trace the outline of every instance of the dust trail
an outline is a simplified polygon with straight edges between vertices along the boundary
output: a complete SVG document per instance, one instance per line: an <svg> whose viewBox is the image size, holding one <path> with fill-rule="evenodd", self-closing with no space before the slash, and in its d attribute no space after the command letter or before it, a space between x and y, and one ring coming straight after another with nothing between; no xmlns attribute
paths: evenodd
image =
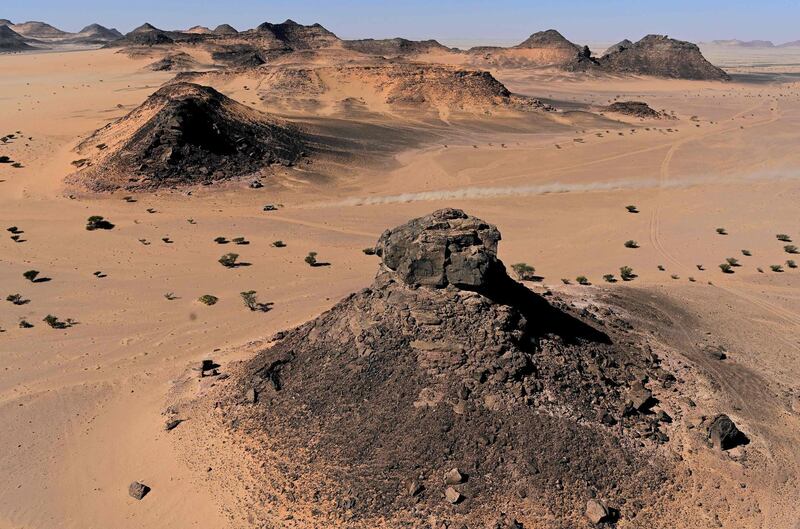
<svg viewBox="0 0 800 529"><path fill-rule="evenodd" d="M428 191L369 197L353 197L334 202L316 204L311 207L338 207L416 202L427 201L480 199L513 196L526 196L562 193L580 193L600 191L635 190L662 188L686 188L700 185L741 183L765 181L790 181L800 179L800 173L759 173L755 174L709 178L696 178L672 179L666 182L661 182L657 179L631 180L623 180L589 183L564 183L556 182L534 185L495 187L470 187L448 190Z"/></svg>

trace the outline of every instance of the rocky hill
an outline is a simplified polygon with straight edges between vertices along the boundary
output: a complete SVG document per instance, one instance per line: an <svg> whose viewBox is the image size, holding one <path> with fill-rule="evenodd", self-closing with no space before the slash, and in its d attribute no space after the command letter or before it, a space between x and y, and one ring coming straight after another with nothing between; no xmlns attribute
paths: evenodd
<svg viewBox="0 0 800 529"><path fill-rule="evenodd" d="M11 27L15 32L26 37L41 39L64 38L69 37L71 34L54 27L46 23L38 21L31 21L23 23L15 24Z"/></svg>
<svg viewBox="0 0 800 529"><path fill-rule="evenodd" d="M258 34L265 34L269 35L289 48L295 50L314 49L328 47L338 44L340 40L336 35L329 31L319 24L315 24L308 26L299 24L291 20L287 20L279 24L274 24L267 22L261 24L255 28L254 32Z"/></svg>
<svg viewBox="0 0 800 529"><path fill-rule="evenodd" d="M27 51L35 49L34 47L28 44L27 39L15 32L9 27L6 25L0 25L0 52L12 52Z"/></svg>
<svg viewBox="0 0 800 529"><path fill-rule="evenodd" d="M657 418L658 401L647 386L671 378L651 351L597 329L562 306L554 306L510 278L496 252L501 235L495 226L455 209L443 209L384 232L376 246L381 262L374 284L347 297L316 319L274 337L275 344L233 370L204 397L198 407L214 411L205 417L248 453L240 478L250 483L249 515L266 526L290 519L295 527L420 527L434 519L434 527L536 527L545 520L548 527L590 527L589 523L611 523L618 519L640 528L658 517L675 471L655 449L669 437L669 423ZM281 505L281 511L259 508L255 505ZM199 424L206 432L213 424Z"/></svg>
<svg viewBox="0 0 800 529"><path fill-rule="evenodd" d="M704 58L697 45L659 35L649 35L635 43L629 44L625 41L611 49L599 59L600 66L607 71L620 74L646 75L669 78L699 80L729 80L730 78L723 70L713 65Z"/></svg>
<svg viewBox="0 0 800 529"><path fill-rule="evenodd" d="M210 183L253 174L273 164L291 165L301 158L306 148L303 135L293 126L241 104L208 87L187 83L176 83L161 88L129 114L97 131L78 146L78 152L85 157L74 163L80 170L69 178L70 182L93 191L110 191L121 188L131 190L148 190L184 184Z"/></svg>
<svg viewBox="0 0 800 529"><path fill-rule="evenodd" d="M228 24L220 24L213 30L213 34L222 36L227 35L235 35L239 33L235 28Z"/></svg>
<svg viewBox="0 0 800 529"><path fill-rule="evenodd" d="M467 51L467 56L472 58L470 63L480 67L491 68L554 68L572 71L581 71L595 67L595 63L587 47L582 47L569 41L556 30L551 29L532 34L529 38L517 45L509 48L493 47L476 47Z"/></svg>

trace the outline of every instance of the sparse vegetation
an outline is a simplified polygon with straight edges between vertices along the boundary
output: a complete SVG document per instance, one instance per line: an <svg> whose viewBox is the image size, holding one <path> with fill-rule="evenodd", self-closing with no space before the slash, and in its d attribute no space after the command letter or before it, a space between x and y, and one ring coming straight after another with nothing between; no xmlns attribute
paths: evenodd
<svg viewBox="0 0 800 529"><path fill-rule="evenodd" d="M586 276L577 276L576 281L579 285L587 286L591 284Z"/></svg>
<svg viewBox="0 0 800 529"><path fill-rule="evenodd" d="M35 326L32 324L25 319L21 319L19 323L19 327L25 329L32 328Z"/></svg>
<svg viewBox="0 0 800 529"><path fill-rule="evenodd" d="M717 228L716 229L716 233L720 235L728 235L728 233L726 229L721 227Z"/></svg>
<svg viewBox="0 0 800 529"><path fill-rule="evenodd" d="M536 279L535 272L535 268L531 266L526 263L518 263L511 265L511 267L518 279L522 281L532 281Z"/></svg>
<svg viewBox="0 0 800 529"><path fill-rule="evenodd" d="M627 207L626 205L626 210L630 213L639 213L639 211L635 205L628 205Z"/></svg>
<svg viewBox="0 0 800 529"><path fill-rule="evenodd" d="M732 265L727 262L719 265L719 267L723 273L733 273L732 266Z"/></svg>
<svg viewBox="0 0 800 529"><path fill-rule="evenodd" d="M758 266L756 270L760 273L764 273L764 272L763 268L759 267Z"/></svg>
<svg viewBox="0 0 800 529"><path fill-rule="evenodd" d="M681 278L680 277L678 274L672 274L671 277L673 280L677 280Z"/></svg>
<svg viewBox="0 0 800 529"><path fill-rule="evenodd" d="M281 248L286 247L286 244L281 240L276 240L270 245L277 248Z"/></svg>
<svg viewBox="0 0 800 529"><path fill-rule="evenodd" d="M249 245L250 243L243 237L236 237L231 240L234 244L239 245Z"/></svg>
<svg viewBox="0 0 800 529"><path fill-rule="evenodd" d="M212 306L216 304L218 302L219 298L213 295L207 294L206 294L199 297L198 300L201 303L208 306Z"/></svg>
<svg viewBox="0 0 800 529"><path fill-rule="evenodd" d="M694 282L697 280L694 277L690 276L689 275L688 279L690 282Z"/></svg>
<svg viewBox="0 0 800 529"><path fill-rule="evenodd" d="M317 259L316 258L318 254L314 251L310 251L306 257L305 256L304 261L308 264L313 267L317 265L318 263Z"/></svg>
<svg viewBox="0 0 800 529"><path fill-rule="evenodd" d="M627 240L624 244L625 247L628 248L634 249L639 247L638 243L634 240Z"/></svg>
<svg viewBox="0 0 800 529"><path fill-rule="evenodd" d="M221 257L218 261L221 264L225 267L229 268L233 268L237 266L237 261L239 257L239 254L233 253L227 253Z"/></svg>
<svg viewBox="0 0 800 529"><path fill-rule="evenodd" d="M22 274L24 278L28 280L28 281L35 282L40 273L39 271L35 270L28 270Z"/></svg>
<svg viewBox="0 0 800 529"><path fill-rule="evenodd" d="M798 268L798 267L797 263L793 260L787 260L786 262L786 266L789 268L793 269Z"/></svg>
<svg viewBox="0 0 800 529"><path fill-rule="evenodd" d="M365 255L369 255L371 256L376 254L376 251L374 247L366 247L368 248L364 248L362 251Z"/></svg>
<svg viewBox="0 0 800 529"><path fill-rule="evenodd" d="M91 216L87 219L86 230L90 231L99 230L97 229L108 230L112 229L116 226L110 222L103 218L105 217L94 215L96 216Z"/></svg>
<svg viewBox="0 0 800 529"><path fill-rule="evenodd" d="M727 259L726 257L726 262L733 267L736 267L741 266L737 258L729 257Z"/></svg>
<svg viewBox="0 0 800 529"><path fill-rule="evenodd" d="M632 268L628 266L624 266L619 269L621 279L624 281L631 281L637 277Z"/></svg>
<svg viewBox="0 0 800 529"><path fill-rule="evenodd" d="M787 253L792 254L799 254L798 247L794 245L789 244L791 245L785 245L783 250Z"/></svg>
<svg viewBox="0 0 800 529"><path fill-rule="evenodd" d="M784 271L782 266L780 265L776 265L772 264L774 265L770 265L770 269L774 272L782 272Z"/></svg>
<svg viewBox="0 0 800 529"><path fill-rule="evenodd" d="M657 267L659 271L664 271L666 270L664 266L662 265L658 265Z"/></svg>
<svg viewBox="0 0 800 529"><path fill-rule="evenodd" d="M614 283L617 281L614 275L612 274L607 274L603 275L603 280L609 283Z"/></svg>
<svg viewBox="0 0 800 529"><path fill-rule="evenodd" d="M14 304L15 305L23 305L29 302L31 300L27 300L22 297L22 295L17 293L18 294L13 294L6 296L6 300Z"/></svg>
<svg viewBox="0 0 800 529"><path fill-rule="evenodd" d="M257 299L257 292L253 290L242 292L240 294L246 307L253 311L260 311L265 312L270 310L272 303L259 303Z"/></svg>
<svg viewBox="0 0 800 529"><path fill-rule="evenodd" d="M777 234L776 237L779 241L784 242L792 242L792 241L791 237L787 234Z"/></svg>
<svg viewBox="0 0 800 529"><path fill-rule="evenodd" d="M63 321L59 320L56 316L50 315L48 314L43 320L49 327L56 329L64 329L70 327L72 324L71 320Z"/></svg>
<svg viewBox="0 0 800 529"><path fill-rule="evenodd" d="M174 293L172 292L168 292L164 294L164 298L170 301L177 299Z"/></svg>
<svg viewBox="0 0 800 529"><path fill-rule="evenodd" d="M226 244L229 242L226 237L221 236L214 238L214 242L218 244Z"/></svg>
<svg viewBox="0 0 800 529"><path fill-rule="evenodd" d="M751 251L744 249L742 249L741 252L743 255L748 257L752 256L752 255Z"/></svg>
<svg viewBox="0 0 800 529"><path fill-rule="evenodd" d="M561 280L564 285L570 285L571 283L570 279L564 278L561 279Z"/></svg>
<svg viewBox="0 0 800 529"><path fill-rule="evenodd" d="M700 264L697 264L696 267L699 271L703 271L705 270L704 265Z"/></svg>

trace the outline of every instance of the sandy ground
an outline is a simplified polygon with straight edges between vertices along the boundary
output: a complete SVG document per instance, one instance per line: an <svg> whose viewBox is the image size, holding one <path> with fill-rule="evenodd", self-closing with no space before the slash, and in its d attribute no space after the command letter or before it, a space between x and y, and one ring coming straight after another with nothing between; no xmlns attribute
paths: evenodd
<svg viewBox="0 0 800 529"><path fill-rule="evenodd" d="M245 354L237 346L305 321L371 280L377 260L362 253L386 228L443 206L460 207L497 225L504 234L499 256L508 264L522 261L535 265L545 287L583 295L603 289L650 294L658 307L667 298L693 315L691 333L711 332L730 349L734 366L758 374L757 382L722 371L707 376L727 382L726 394L740 400L729 413L744 425L766 457L751 473L758 510L744 526L789 527L797 513L798 430L800 355L800 272L791 268L777 274L768 267L790 259L774 234L787 233L800 240L800 150L800 84L790 81L724 83L583 78L549 74L494 72L512 91L540 97L562 107L641 98L657 109L673 110L679 119L627 124L580 118L532 132L471 132L449 126L451 140L406 151L387 169L365 169L337 185L296 182L257 189L195 189L191 196L177 191L137 196L134 204L121 200L122 195L69 198L62 187L78 139L132 109L172 75L143 70L151 60L131 60L108 50L80 52L0 56L0 136L20 130L22 137L0 147L0 153L24 164L20 169L0 164L0 295L20 293L29 304L0 303L0 423L0 528L233 527L224 509L235 490L214 486L214 474L225 469L199 469L182 461L170 437L183 434L163 431L165 394L191 363L210 356L223 363ZM275 307L268 313L249 312L242 304L238 292L252 289ZM632 283L604 284L601 277L630 264L640 277ZM153 487L144 503L128 497L126 486L137 479ZM85 231L85 219L100 214L117 225L113 231ZM236 251L249 266L226 270L215 261L227 251ZM50 329L41 319L48 314L79 322L67 330ZM302 259L312 249L332 266L309 268ZM247 246L216 245L216 236L248 238ZM717 266L727 257L736 257L743 265L724 275ZM30 284L21 273L34 268L51 281ZM256 99L233 85L225 93L243 102ZM208 308L195 300L204 293L220 297L219 304ZM18 225L26 242L15 243L4 229ZM587 275L595 287L574 286L577 275ZM285 204L278 212L262 212L265 203ZM623 247L628 239L639 241L638 250ZM17 325L23 318L36 326L27 330ZM640 208L638 215L625 212L630 203ZM271 247L274 240L285 241L287 248Z"/></svg>

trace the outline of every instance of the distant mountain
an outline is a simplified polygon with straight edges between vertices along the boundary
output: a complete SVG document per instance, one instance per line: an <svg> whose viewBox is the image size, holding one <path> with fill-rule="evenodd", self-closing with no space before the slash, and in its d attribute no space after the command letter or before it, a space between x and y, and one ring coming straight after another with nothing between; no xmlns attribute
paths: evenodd
<svg viewBox="0 0 800 529"><path fill-rule="evenodd" d="M789 48L800 47L800 40L796 40L798 41L793 41L781 44L777 47L784 48Z"/></svg>
<svg viewBox="0 0 800 529"><path fill-rule="evenodd" d="M13 24L14 23L7 19L0 19L0 26L12 26Z"/></svg>
<svg viewBox="0 0 800 529"><path fill-rule="evenodd" d="M638 41L628 46L624 44L609 51L599 59L600 65L605 69L614 73L646 75L669 78L699 80L730 80L726 72L707 61L696 44L672 39L662 35L649 35Z"/></svg>
<svg viewBox="0 0 800 529"><path fill-rule="evenodd" d="M771 48L775 46L773 42L769 41L761 40L744 41L736 39L730 39L728 40L715 40L710 42L709 44L720 46L755 48Z"/></svg>
<svg viewBox="0 0 800 529"><path fill-rule="evenodd" d="M0 52L12 52L32 50L34 48L27 43L25 38L11 29L8 25L0 25Z"/></svg>
<svg viewBox="0 0 800 529"><path fill-rule="evenodd" d="M213 31L214 34L219 35L235 35L239 33L235 28L228 24L221 24L216 27Z"/></svg>
<svg viewBox="0 0 800 529"><path fill-rule="evenodd" d="M115 41L123 37L122 33L115 29L110 29L96 23L85 27L77 34L76 34L74 39L76 42L89 43L98 43L98 44Z"/></svg>
<svg viewBox="0 0 800 529"><path fill-rule="evenodd" d="M577 53L582 48L568 40L560 33L552 28L548 30L539 32L533 34L526 40L514 47L517 49L560 49L565 50L571 53Z"/></svg>
<svg viewBox="0 0 800 529"><path fill-rule="evenodd" d="M255 32L273 36L276 40L295 50L304 49L317 49L331 46L341 42L337 36L319 24L315 24L308 26L299 24L291 20L278 24L274 24L267 22L261 24L255 28Z"/></svg>
<svg viewBox="0 0 800 529"><path fill-rule="evenodd" d="M57 38L65 38L71 36L71 34L46 23L38 21L31 21L19 24L15 24L11 27L15 32L25 37L50 39Z"/></svg>
<svg viewBox="0 0 800 529"><path fill-rule="evenodd" d="M192 27L185 31L186 33L197 34L202 34L206 35L212 33L212 30L207 27L198 25Z"/></svg>
<svg viewBox="0 0 800 529"><path fill-rule="evenodd" d="M402 38L394 38L390 39L365 39L342 41L345 48L372 55L379 55L387 57L396 56L413 55L427 53L433 51L450 51L447 47L435 40L415 41Z"/></svg>

